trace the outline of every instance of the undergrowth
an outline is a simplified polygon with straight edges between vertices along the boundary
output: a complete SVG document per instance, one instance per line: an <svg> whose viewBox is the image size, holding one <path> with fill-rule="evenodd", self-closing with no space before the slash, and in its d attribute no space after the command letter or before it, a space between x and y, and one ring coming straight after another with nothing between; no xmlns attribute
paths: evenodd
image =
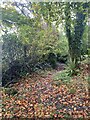
<svg viewBox="0 0 90 120"><path fill-rule="evenodd" d="M57 73L53 76L53 80L57 81L61 80L59 81L66 82L64 83L70 82L71 78L70 74L68 70L65 70L61 71Z"/></svg>

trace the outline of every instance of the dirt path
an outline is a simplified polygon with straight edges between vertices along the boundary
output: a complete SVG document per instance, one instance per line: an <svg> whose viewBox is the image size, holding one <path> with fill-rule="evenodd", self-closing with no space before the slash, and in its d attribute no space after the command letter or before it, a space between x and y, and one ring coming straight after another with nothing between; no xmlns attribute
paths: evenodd
<svg viewBox="0 0 90 120"><path fill-rule="evenodd" d="M85 91L81 91L80 92L81 88L77 89L77 90L74 94L70 94L69 89L71 88L69 88L65 85L64 84L57 86L54 84L53 83L52 76L58 71L52 71L47 74L47 76L42 76L35 74L28 78L24 79L16 84L12 87L18 91L18 94L14 96L6 94L3 93L3 117L10 118L18 118L16 117L23 118L34 118L38 119L39 117L42 118L50 118L54 119L58 118L59 119L64 118L66 119L70 117L73 118L80 118L80 117L88 119L89 118L88 116L90 108L88 99L82 99L84 98L88 98L88 97ZM83 95L83 97L79 95L82 93Z"/></svg>

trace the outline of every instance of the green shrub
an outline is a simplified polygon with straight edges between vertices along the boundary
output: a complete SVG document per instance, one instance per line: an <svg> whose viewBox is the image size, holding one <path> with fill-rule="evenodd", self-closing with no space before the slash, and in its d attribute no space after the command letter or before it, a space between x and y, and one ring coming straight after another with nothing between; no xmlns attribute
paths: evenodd
<svg viewBox="0 0 90 120"><path fill-rule="evenodd" d="M48 54L48 60L52 68L55 69L56 67L56 59L57 57L55 53L51 52Z"/></svg>
<svg viewBox="0 0 90 120"><path fill-rule="evenodd" d="M62 55L59 53L57 53L57 61L62 63L66 63L68 59L68 55L66 54L67 55Z"/></svg>
<svg viewBox="0 0 90 120"><path fill-rule="evenodd" d="M69 72L69 76L77 75L80 71L79 65L75 66L77 65L73 62L69 62L67 69Z"/></svg>
<svg viewBox="0 0 90 120"><path fill-rule="evenodd" d="M57 81L58 80L60 80L64 82L70 82L71 78L69 75L69 71L68 70L64 70L59 72L53 76L53 79Z"/></svg>

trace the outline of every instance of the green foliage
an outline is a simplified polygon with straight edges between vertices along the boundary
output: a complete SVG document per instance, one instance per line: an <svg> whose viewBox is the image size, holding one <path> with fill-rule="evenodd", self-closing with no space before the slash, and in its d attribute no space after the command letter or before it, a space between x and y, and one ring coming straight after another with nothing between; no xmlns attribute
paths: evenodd
<svg viewBox="0 0 90 120"><path fill-rule="evenodd" d="M54 68L56 67L56 64L57 56L53 53L49 53L48 57L48 61L49 61L53 69Z"/></svg>
<svg viewBox="0 0 90 120"><path fill-rule="evenodd" d="M76 62L75 63L76 66L79 60L80 62L81 58L81 49L82 39L86 24L85 17L86 19L86 12L87 6L86 8L84 2L83 4L81 3L76 3L78 4L72 3L71 4L69 3L66 4L65 13L66 18L65 21L66 21L65 24L66 30L66 34L68 39L69 47L69 51L72 62ZM72 20L71 15L71 7L74 12L76 17L76 18L74 17ZM74 19L75 22L74 23L72 22L73 20ZM73 25L73 30L72 28Z"/></svg>
<svg viewBox="0 0 90 120"><path fill-rule="evenodd" d="M88 48L88 56L90 59L90 48Z"/></svg>
<svg viewBox="0 0 90 120"><path fill-rule="evenodd" d="M71 61L71 62L68 63L68 65L67 69L69 72L69 74L70 76L77 75L80 73L79 65L79 63L77 67L75 63Z"/></svg>
<svg viewBox="0 0 90 120"><path fill-rule="evenodd" d="M12 7L8 5L8 7L3 8L5 7L1 8L2 10L2 17L0 19L1 19L3 24L9 27L12 27L13 24L20 26L23 24L24 25L30 24L29 23L33 20L30 20L30 19L26 17L21 14L19 14L19 12L14 8L16 7ZM1 7L1 6L0 5L0 7Z"/></svg>
<svg viewBox="0 0 90 120"><path fill-rule="evenodd" d="M82 3L70 3L72 4L66 3L53 3L48 2L48 3L44 2L40 3L34 3L30 6L29 2L28 5L30 11L31 9L33 16L34 14L34 18L31 18L23 12L19 13L13 5L9 5L9 3L4 7L2 7L2 22L1 20L3 35L3 63L2 67L3 69L3 75L5 75L7 79L7 82L9 78L8 74L10 74L10 80L12 81L15 76L20 77L26 75L32 71L39 71L39 69L46 69L46 67L51 68L55 68L56 66L56 61L66 63L68 59L68 50L73 63L74 61L74 65L71 64L69 72L73 74L73 72L75 73L76 71L74 67L76 66L74 66L81 56L81 45L82 37L86 36L86 33L87 29L85 30L85 34L83 34L84 32L86 16L85 9L86 11L85 5ZM85 53L86 49L86 44L84 47L84 43L86 43L87 44L85 39L84 38L82 48ZM13 66L14 67L19 70L15 70L12 74L9 72L13 70ZM52 53L57 57L53 57L49 54ZM19 62L19 64L14 62L17 61ZM65 30L64 28L66 28L66 32ZM71 13L72 11L73 15ZM12 28L14 27L15 29Z"/></svg>
<svg viewBox="0 0 90 120"><path fill-rule="evenodd" d="M88 82L88 89L90 93L90 77L89 75L86 79Z"/></svg>
<svg viewBox="0 0 90 120"><path fill-rule="evenodd" d="M54 85L59 86L62 84L60 81L54 81Z"/></svg>
<svg viewBox="0 0 90 120"><path fill-rule="evenodd" d="M23 46L21 42L19 40L16 34L12 33L13 34L8 33L10 34L6 34L2 36L3 40L3 44L2 49L3 59L2 64L3 62L2 67L4 71L6 69L7 70L11 63L13 61L17 59L18 60L22 58L23 53L22 49L23 50L22 48Z"/></svg>
<svg viewBox="0 0 90 120"><path fill-rule="evenodd" d="M83 35L82 41L81 52L82 57L83 56L88 54L88 33L89 35L88 30L88 26L86 25Z"/></svg>
<svg viewBox="0 0 90 120"><path fill-rule="evenodd" d="M76 90L76 89L73 88L69 90L70 95L71 94L75 94Z"/></svg>
<svg viewBox="0 0 90 120"><path fill-rule="evenodd" d="M64 117L64 118L68 120L72 119L72 118L69 114L65 114Z"/></svg>
<svg viewBox="0 0 90 120"><path fill-rule="evenodd" d="M59 72L54 76L53 75L53 79L57 81L60 80L63 82L68 83L66 82L70 82L71 78L69 75L69 71L68 70L64 70Z"/></svg>
<svg viewBox="0 0 90 120"><path fill-rule="evenodd" d="M90 76L88 76L87 80L90 82Z"/></svg>
<svg viewBox="0 0 90 120"><path fill-rule="evenodd" d="M12 95L13 96L19 92L13 88L5 88L4 91L5 89L5 94Z"/></svg>
<svg viewBox="0 0 90 120"><path fill-rule="evenodd" d="M61 62L62 63L66 63L68 60L68 55L67 54L65 55L58 53L57 54L57 61Z"/></svg>
<svg viewBox="0 0 90 120"><path fill-rule="evenodd" d="M76 67L75 63L74 62L70 62L69 64L69 68L71 75L73 75L75 71Z"/></svg>

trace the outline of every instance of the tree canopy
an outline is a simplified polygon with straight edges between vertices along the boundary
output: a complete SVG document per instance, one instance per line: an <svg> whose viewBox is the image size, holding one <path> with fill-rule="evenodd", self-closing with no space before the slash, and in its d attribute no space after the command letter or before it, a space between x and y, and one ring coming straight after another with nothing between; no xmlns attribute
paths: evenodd
<svg viewBox="0 0 90 120"><path fill-rule="evenodd" d="M3 68L4 70L7 66L7 70L12 62L13 64L15 60L21 61L27 64L28 62L27 68L31 69L30 64L32 67L32 63L34 66L39 62L48 62L55 65L55 61L59 60L65 62L65 59L67 59L67 58L63 58L62 56L68 56L68 59L69 62L69 58L76 66L81 60L83 55L87 53L87 43L88 45L87 38L85 40L83 36L87 36L87 12L89 5L88 3L78 2L40 2L38 3L32 2L27 1L26 3L14 2L9 2L4 3L2 7L1 6L2 14L1 26L3 34L2 36L4 44L3 45ZM55 54L56 58L51 63L49 59L50 57L48 56L52 53Z"/></svg>

